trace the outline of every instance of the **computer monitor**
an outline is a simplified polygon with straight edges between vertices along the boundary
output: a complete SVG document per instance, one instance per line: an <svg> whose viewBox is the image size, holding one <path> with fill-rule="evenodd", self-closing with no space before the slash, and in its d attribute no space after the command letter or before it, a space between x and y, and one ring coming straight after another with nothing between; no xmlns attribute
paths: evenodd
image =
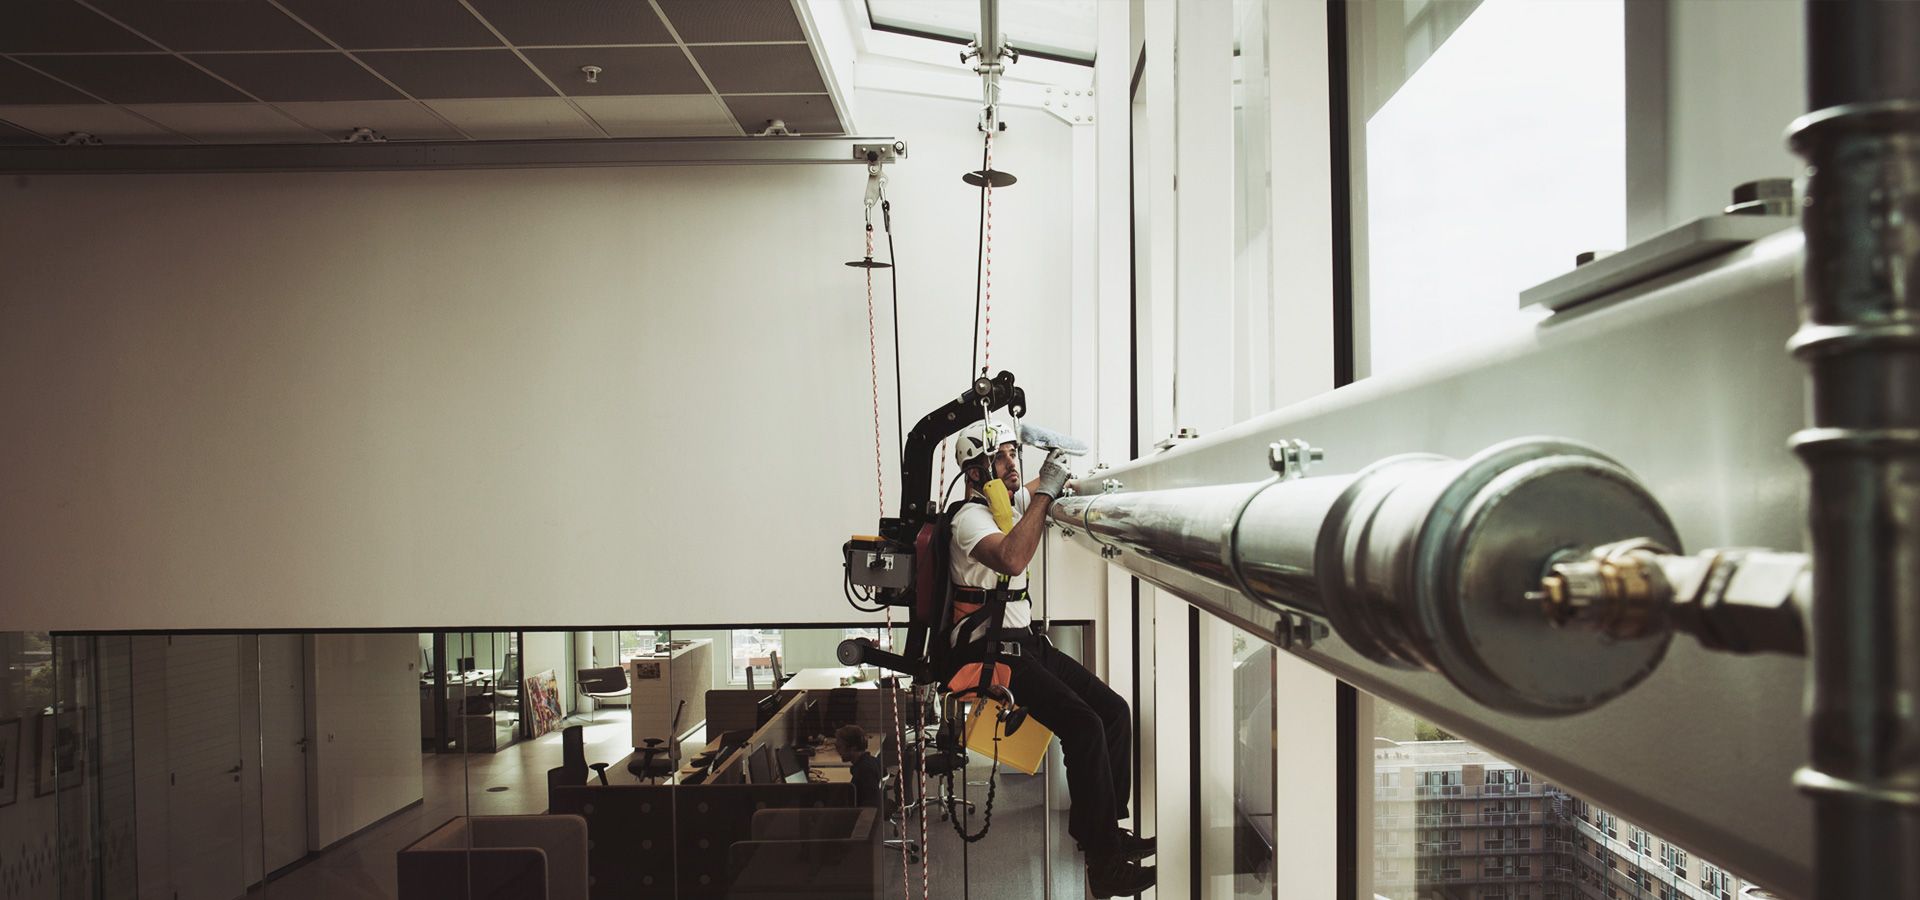
<svg viewBox="0 0 1920 900"><path fill-rule="evenodd" d="M708 784L721 785L743 783L745 767L741 760L737 758L740 754L736 753L711 774L707 781Z"/></svg>
<svg viewBox="0 0 1920 900"><path fill-rule="evenodd" d="M771 784L780 780L775 773L772 749L767 744L761 743L751 749L747 758L747 773L749 784Z"/></svg>
<svg viewBox="0 0 1920 900"><path fill-rule="evenodd" d="M756 728L766 725L779 710L782 706L783 697L776 691L765 696L756 701Z"/></svg>
<svg viewBox="0 0 1920 900"><path fill-rule="evenodd" d="M793 747L789 745L783 745L776 748L774 752L774 761L780 775L790 781L797 772L803 782L807 767L799 758Z"/></svg>

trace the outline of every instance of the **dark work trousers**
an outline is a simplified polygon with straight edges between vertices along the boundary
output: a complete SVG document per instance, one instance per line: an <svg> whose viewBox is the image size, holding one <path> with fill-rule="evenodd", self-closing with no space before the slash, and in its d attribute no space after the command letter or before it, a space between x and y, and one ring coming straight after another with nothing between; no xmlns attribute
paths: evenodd
<svg viewBox="0 0 1920 900"><path fill-rule="evenodd" d="M1131 751L1131 713L1126 701L1079 663L1034 635L1021 638L1022 656L1011 658L1003 654L999 661L1011 668L1010 688L1017 703L1056 735L1062 746L1070 795L1069 833L1089 855L1118 850L1117 821L1127 815L1132 776Z"/></svg>

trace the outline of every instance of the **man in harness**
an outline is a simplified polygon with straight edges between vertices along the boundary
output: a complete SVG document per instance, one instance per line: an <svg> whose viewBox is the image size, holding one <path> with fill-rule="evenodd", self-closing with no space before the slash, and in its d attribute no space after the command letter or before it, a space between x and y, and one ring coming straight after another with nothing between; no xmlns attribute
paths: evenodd
<svg viewBox="0 0 1920 900"><path fill-rule="evenodd" d="M1125 700L1072 658L1054 649L1044 635L1034 634L1026 571L1041 542L1047 505L1062 491L1069 477L1062 449L1051 450L1037 477L1023 486L1019 481L1020 436L1015 425L989 420L970 425L958 434L956 456L968 486L967 500L950 516L949 573L954 589L954 619L944 635L959 667L949 683L957 693L991 693L994 685L1009 691L1019 707L1061 739L1071 803L1069 831L1086 855L1087 883L1094 897L1132 895L1155 885L1155 869L1138 863L1154 853L1154 841L1121 828L1117 822L1126 816L1132 777L1130 710Z"/></svg>

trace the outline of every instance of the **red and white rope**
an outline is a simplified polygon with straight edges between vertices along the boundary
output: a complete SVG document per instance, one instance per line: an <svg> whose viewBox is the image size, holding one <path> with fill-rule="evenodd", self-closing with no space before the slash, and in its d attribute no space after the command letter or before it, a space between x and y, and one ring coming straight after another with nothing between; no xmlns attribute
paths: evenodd
<svg viewBox="0 0 1920 900"><path fill-rule="evenodd" d="M991 362L992 232L993 197L992 134L990 130L986 136L985 153L984 190L983 283L983 352L981 373L985 375L991 371Z"/></svg>
<svg viewBox="0 0 1920 900"><path fill-rule="evenodd" d="M886 514L884 495L884 477L882 463L882 438L878 398L877 354L873 289L873 269L871 265L874 246L872 227L868 225L865 234L866 254L865 259L869 264L865 269L867 317L869 331L870 375L873 417L877 499L880 516L884 518Z"/></svg>
<svg viewBox="0 0 1920 900"><path fill-rule="evenodd" d="M877 501L882 519L886 515L882 448L883 438L881 429L878 393L877 350L873 288L873 269L871 265L874 248L874 238L870 224L865 231L866 261L870 264L865 268L866 280L867 320L869 332L870 376L874 435ZM899 694L897 688L892 694L892 728L897 754L897 770L905 772L904 742L899 713ZM885 625L878 645L883 649L891 652L893 631L892 605L884 603ZM904 840L901 848L903 873L903 898L911 900L909 873L910 850ZM899 820L903 829L906 825L906 794L902 789L899 793ZM923 873L923 893L926 880Z"/></svg>

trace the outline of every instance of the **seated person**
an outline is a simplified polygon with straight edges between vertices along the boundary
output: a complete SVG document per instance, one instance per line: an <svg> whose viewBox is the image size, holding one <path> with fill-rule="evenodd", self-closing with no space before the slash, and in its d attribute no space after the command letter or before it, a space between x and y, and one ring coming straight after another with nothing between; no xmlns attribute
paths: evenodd
<svg viewBox="0 0 1920 900"><path fill-rule="evenodd" d="M859 725L849 724L839 728L835 733L834 740L835 750L843 761L849 764L852 782L856 788L858 805L872 807L885 812L881 783L884 772L883 764L867 751L867 736Z"/></svg>

